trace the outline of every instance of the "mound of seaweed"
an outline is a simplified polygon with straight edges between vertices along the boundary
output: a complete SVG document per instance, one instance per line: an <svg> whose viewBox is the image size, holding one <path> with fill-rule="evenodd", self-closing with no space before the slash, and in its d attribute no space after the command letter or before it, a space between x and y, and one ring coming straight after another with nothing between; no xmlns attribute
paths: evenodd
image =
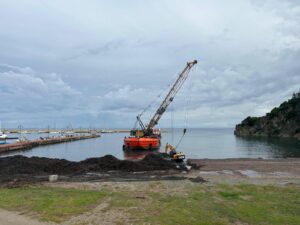
<svg viewBox="0 0 300 225"><path fill-rule="evenodd" d="M0 177L1 175L30 174L42 174L57 174L61 175L76 174L82 174L90 172L120 171L126 172L141 171L166 170L177 169L176 164L170 161L168 161L155 154L148 154L144 159L140 161L136 161L120 160L111 155L107 155L103 157L95 158L89 158L85 160L79 162L75 162L62 159L54 159L42 157L27 157L18 155L10 157L0 158Z"/></svg>

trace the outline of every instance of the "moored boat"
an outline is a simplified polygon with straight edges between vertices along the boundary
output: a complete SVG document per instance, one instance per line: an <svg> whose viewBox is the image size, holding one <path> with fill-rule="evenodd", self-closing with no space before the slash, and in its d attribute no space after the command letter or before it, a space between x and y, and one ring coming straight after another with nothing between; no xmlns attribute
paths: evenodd
<svg viewBox="0 0 300 225"><path fill-rule="evenodd" d="M124 138L124 142L123 149L126 150L155 150L159 149L161 144L160 139L160 135L152 135L154 136L135 137L134 136L130 137L126 137Z"/></svg>
<svg viewBox="0 0 300 225"><path fill-rule="evenodd" d="M6 143L7 135L5 134L1 131L0 132L0 144L5 144Z"/></svg>

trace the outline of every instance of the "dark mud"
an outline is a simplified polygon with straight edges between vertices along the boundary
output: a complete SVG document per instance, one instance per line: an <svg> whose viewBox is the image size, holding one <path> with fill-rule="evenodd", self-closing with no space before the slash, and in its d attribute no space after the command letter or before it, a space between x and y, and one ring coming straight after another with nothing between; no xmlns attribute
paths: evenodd
<svg viewBox="0 0 300 225"><path fill-rule="evenodd" d="M103 157L95 158L90 158L79 162L75 162L62 159L53 159L41 157L31 157L17 156L2 158L0 158L0 175L27 174L57 174L61 175L74 174L81 174L91 172L99 172L115 170L122 171L144 171L163 170L178 169L176 164L170 161L163 159L157 155L153 154L148 154L144 159L140 161L136 161L120 160L111 155L107 155Z"/></svg>
<svg viewBox="0 0 300 225"><path fill-rule="evenodd" d="M176 164L176 163L162 158L156 154L149 154L142 160L138 161L120 160L111 155L107 155L103 157L95 158L90 158L79 162L75 162L62 159L51 159L49 158L16 156L0 158L0 182L23 181L25 182L40 181L47 181L50 174L55 174L59 175L60 179L73 181L74 180L82 180L82 181L99 179L102 180L112 179L119 180L133 180L138 179L143 180L155 178L156 179L160 179L166 177L173 177L172 179L180 179L172 175L174 174L186 170L186 166Z"/></svg>

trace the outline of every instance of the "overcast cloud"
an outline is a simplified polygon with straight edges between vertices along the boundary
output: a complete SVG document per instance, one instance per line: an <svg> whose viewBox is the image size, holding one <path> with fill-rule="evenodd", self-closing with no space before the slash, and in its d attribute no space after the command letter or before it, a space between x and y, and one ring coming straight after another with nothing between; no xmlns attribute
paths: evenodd
<svg viewBox="0 0 300 225"><path fill-rule="evenodd" d="M295 0L269 0L189 1L159 0L155 1L85 1L29 0L23 1L9 0L0 0L0 96L1 100L0 117L3 127L15 127L20 123L25 127L68 126L70 122L73 126L116 127L133 127L135 115L155 99L155 103L144 117L145 123L159 103L155 97L168 87L189 60L197 59L199 63L192 71L189 78L180 91L172 107L177 128L184 126L187 113L189 127L232 127L248 115L261 116L277 105L291 97L292 93L300 90L300 2ZM160 125L165 128L170 126L170 111L163 116Z"/></svg>

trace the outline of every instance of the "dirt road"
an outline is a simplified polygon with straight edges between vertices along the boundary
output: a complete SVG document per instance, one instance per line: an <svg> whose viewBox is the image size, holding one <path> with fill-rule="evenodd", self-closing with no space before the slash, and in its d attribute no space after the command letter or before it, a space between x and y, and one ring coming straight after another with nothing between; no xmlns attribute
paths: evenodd
<svg viewBox="0 0 300 225"><path fill-rule="evenodd" d="M3 225L50 225L53 223L43 223L36 220L32 219L27 216L21 215L17 213L4 210L0 209L0 224Z"/></svg>

